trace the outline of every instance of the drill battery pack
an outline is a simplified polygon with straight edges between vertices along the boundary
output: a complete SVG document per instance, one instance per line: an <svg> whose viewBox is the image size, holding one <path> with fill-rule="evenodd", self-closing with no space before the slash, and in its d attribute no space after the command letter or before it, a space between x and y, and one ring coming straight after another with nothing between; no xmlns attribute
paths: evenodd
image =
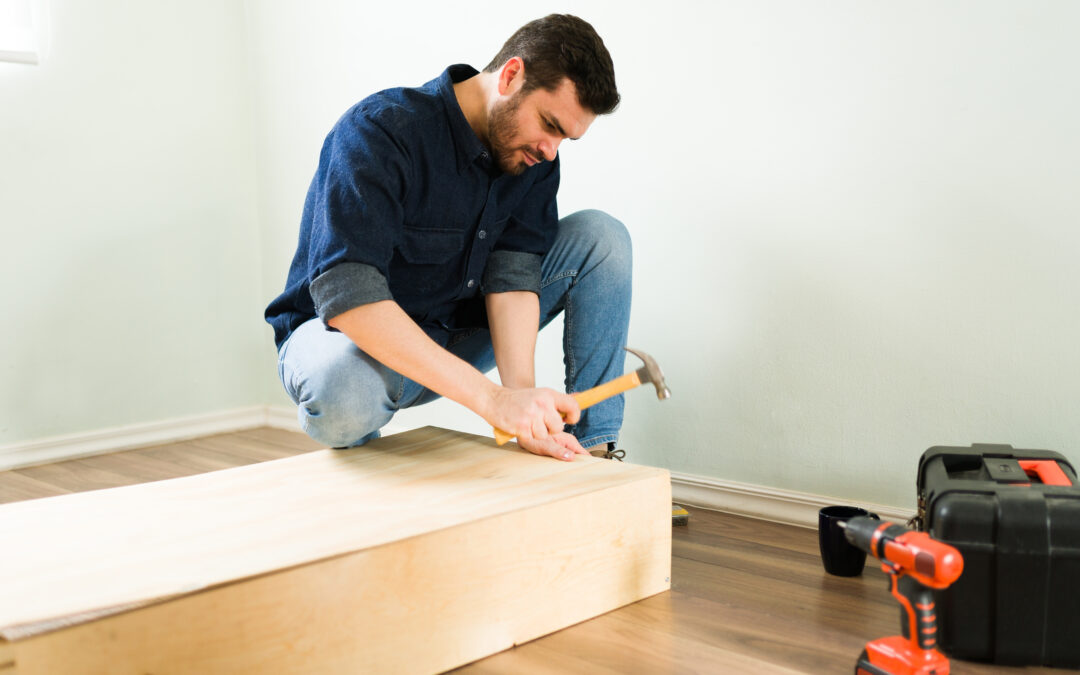
<svg viewBox="0 0 1080 675"><path fill-rule="evenodd" d="M951 657L1013 665L1080 667L1080 490L1075 469L1061 454L1052 451L1015 449L1008 445L976 445L967 448L936 446L925 451L919 463L917 528L960 550L964 561L962 576L946 590L936 592L939 648Z"/></svg>

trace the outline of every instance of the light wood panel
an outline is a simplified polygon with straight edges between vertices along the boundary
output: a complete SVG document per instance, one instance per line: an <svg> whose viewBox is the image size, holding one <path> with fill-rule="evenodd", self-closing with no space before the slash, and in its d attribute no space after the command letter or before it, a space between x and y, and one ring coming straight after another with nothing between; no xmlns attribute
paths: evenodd
<svg viewBox="0 0 1080 675"><path fill-rule="evenodd" d="M21 554L0 560L0 576L17 581L0 587L0 629L11 641L16 673L87 672L357 672L432 672L456 666L667 589L670 584L670 485L667 472L583 457L570 464L494 446L491 440L430 428L383 439L350 451L323 450L276 461L173 480L0 506L0 537ZM134 464L144 471L151 466L143 456ZM84 612L107 614L86 622ZM74 626L56 630L57 620Z"/></svg>

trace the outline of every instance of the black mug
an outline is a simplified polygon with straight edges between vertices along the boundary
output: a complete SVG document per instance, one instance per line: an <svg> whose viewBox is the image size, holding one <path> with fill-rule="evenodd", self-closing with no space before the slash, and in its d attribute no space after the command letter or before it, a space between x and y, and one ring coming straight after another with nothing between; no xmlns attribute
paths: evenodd
<svg viewBox="0 0 1080 675"><path fill-rule="evenodd" d="M838 576L852 577L862 574L866 558L866 552L850 544L845 538L844 529L838 524L855 517L862 516L879 519L878 515L861 508L852 506L830 506L820 509L818 519L819 545L823 566L828 573Z"/></svg>

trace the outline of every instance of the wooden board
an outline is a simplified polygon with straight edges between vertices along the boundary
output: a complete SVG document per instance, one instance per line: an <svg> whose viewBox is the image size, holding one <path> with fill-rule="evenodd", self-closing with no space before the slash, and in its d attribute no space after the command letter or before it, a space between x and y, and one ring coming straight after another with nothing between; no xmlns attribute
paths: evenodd
<svg viewBox="0 0 1080 675"><path fill-rule="evenodd" d="M667 471L585 457L566 463L495 445L491 440L432 427L385 438L351 451L324 451L185 478L0 506L0 637L0 675L64 672L435 672L455 667L670 588L670 483Z"/></svg>

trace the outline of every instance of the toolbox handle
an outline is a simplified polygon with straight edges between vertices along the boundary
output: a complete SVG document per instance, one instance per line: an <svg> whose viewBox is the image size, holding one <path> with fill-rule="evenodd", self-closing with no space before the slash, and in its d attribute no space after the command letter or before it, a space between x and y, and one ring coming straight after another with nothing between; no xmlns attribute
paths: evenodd
<svg viewBox="0 0 1080 675"><path fill-rule="evenodd" d="M1042 484L1058 486L1070 486L1073 484L1055 460L1018 460L1021 469L1030 477L1039 479Z"/></svg>

